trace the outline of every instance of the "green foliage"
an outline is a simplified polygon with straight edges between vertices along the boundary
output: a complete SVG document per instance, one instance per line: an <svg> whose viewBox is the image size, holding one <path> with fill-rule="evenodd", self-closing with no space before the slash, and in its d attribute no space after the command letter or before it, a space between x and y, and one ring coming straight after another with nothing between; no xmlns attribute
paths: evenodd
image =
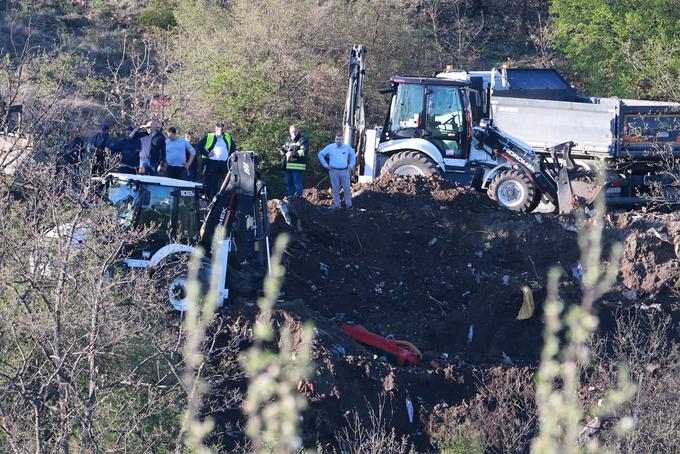
<svg viewBox="0 0 680 454"><path fill-rule="evenodd" d="M139 19L140 25L148 29L154 29L167 30L176 27L177 23L172 9L168 9L167 7L162 8L151 6L144 9L140 12Z"/></svg>
<svg viewBox="0 0 680 454"><path fill-rule="evenodd" d="M565 54L575 71L584 75L588 86L593 94L629 97L635 96L667 99L669 90L677 93L677 81L680 76L680 9L676 0L656 0L641 2L627 0L619 1L597 0L554 0L551 6L551 13L555 15L553 38L555 45Z"/></svg>
<svg viewBox="0 0 680 454"><path fill-rule="evenodd" d="M285 194L281 170L282 159L279 151L284 143L288 134L288 128L292 120L284 116L278 107L285 102L272 80L267 77L268 72L261 66L238 65L234 67L228 67L214 73L208 88L220 117L233 124L232 133L236 136L239 149L255 151L260 159L260 167L273 195L277 197ZM315 184L326 175L316 158L316 152L332 140L333 133L312 122L300 121L296 123L301 132L310 141L310 154L307 161L306 184Z"/></svg>

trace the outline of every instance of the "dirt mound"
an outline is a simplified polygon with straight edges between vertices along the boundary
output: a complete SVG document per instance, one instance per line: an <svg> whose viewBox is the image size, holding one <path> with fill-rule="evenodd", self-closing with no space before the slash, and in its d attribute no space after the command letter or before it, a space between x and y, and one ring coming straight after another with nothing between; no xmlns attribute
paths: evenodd
<svg viewBox="0 0 680 454"><path fill-rule="evenodd" d="M356 410L366 419L367 404L377 407L380 394L386 394L390 425L400 434L408 434L419 449L429 449L432 432L451 408L460 414L480 398L482 374L502 381L512 376L532 374L542 346L542 312L547 272L552 265L561 267L560 295L568 305L580 302L581 263L574 219L555 215L520 215L501 208L483 194L432 178L391 179L355 186L353 210L328 210L331 200L328 191L307 190L304 197L269 203L273 237L285 231L292 237L283 261L287 271L277 317L298 322L312 319L317 329L314 351L317 373L300 387L312 403L304 415L303 432L309 447L319 441L332 443L334 431L343 425L348 411ZM671 311L677 320L677 291L680 220L677 215L626 213L609 213L604 238L606 249L618 242L625 248L617 284L597 308L601 316L601 330L610 326L613 311L623 307L640 310L657 303L659 310ZM413 368L396 367L378 353L357 343L339 328L344 324L360 324L380 335L413 342L425 355L421 364ZM517 320L524 285L531 289L537 309L529 320ZM414 406L414 419L409 421L406 400Z"/></svg>
<svg viewBox="0 0 680 454"><path fill-rule="evenodd" d="M352 211L329 211L302 198L289 200L290 227L279 214L274 220L274 232L291 231L292 239L286 258L287 276L283 294L286 299L301 298L325 316L363 325L384 336L391 335L414 342L424 350L444 353L477 362L500 360L502 353L521 359L534 360L539 356L541 330L539 316L527 321L515 320L522 301L521 287L526 285L535 290L535 300L542 300L545 276L550 265L561 264L568 269L577 266L578 254L575 234L564 230L557 217L519 215L499 208L482 194L431 179L385 179L357 188ZM318 193L313 193L315 203L324 200Z"/></svg>
<svg viewBox="0 0 680 454"><path fill-rule="evenodd" d="M677 297L680 291L677 285L680 281L680 214L657 214L624 213L609 215L610 236L622 243L624 250L620 267L621 285L619 289L630 300L634 301L638 300L661 304L673 312L680 310L677 303Z"/></svg>

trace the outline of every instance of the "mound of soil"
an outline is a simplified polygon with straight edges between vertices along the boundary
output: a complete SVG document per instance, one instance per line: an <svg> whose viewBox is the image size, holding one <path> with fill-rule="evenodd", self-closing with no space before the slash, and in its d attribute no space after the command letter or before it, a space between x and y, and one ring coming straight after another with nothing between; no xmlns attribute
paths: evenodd
<svg viewBox="0 0 680 454"><path fill-rule="evenodd" d="M542 345L542 309L548 270L554 266L561 267L560 296L568 305L580 302L580 279L583 273L574 218L555 215L521 215L502 209L484 195L434 178L382 178L373 183L354 187L353 210L329 210L331 199L328 191L306 190L305 197L269 202L273 237L286 232L291 238L284 256L286 278L275 317L294 326L311 319L317 334L314 345L315 375L298 387L311 401L303 421L303 434L308 447L320 442L333 444L334 433L345 424L348 412L357 411L366 422L368 405L378 408L381 394L386 396L385 411L398 434L407 434L419 449L431 449L431 435L447 408L463 408L461 404L479 399L480 372L502 380L504 371L529 373L537 365ZM678 288L680 244L680 219L676 214L608 213L603 243L608 251L617 243L623 244L623 254L617 283L596 308L601 317L600 330L612 325L612 314L620 308L669 311L678 320ZM413 342L425 355L418 367L397 367L379 353L357 343L339 328L344 324L359 324L380 335ZM535 304L534 315L526 320L517 320L525 286L530 287ZM234 307L235 313L251 312L250 319L255 319L251 302L247 309ZM407 401L414 410L410 418Z"/></svg>

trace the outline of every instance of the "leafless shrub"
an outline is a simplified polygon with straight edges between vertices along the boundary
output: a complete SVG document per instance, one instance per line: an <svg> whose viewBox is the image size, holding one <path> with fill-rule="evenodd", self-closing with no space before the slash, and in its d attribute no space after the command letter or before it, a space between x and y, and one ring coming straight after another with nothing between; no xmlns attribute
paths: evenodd
<svg viewBox="0 0 680 454"><path fill-rule="evenodd" d="M478 374L478 395L463 408L458 409L450 415L449 419L433 434L434 445L445 453L470 452L515 453L525 451L537 429L537 412L535 402L534 371L524 368L504 368L498 367Z"/></svg>
<svg viewBox="0 0 680 454"><path fill-rule="evenodd" d="M354 410L346 416L346 426L336 433L336 439L341 448L341 452L351 454L373 454L377 453L392 454L404 454L410 451L410 444L406 436L397 436L394 428L388 429L390 421L385 412L385 396L381 395L376 409L367 401L368 411L368 423L363 421L358 411Z"/></svg>
<svg viewBox="0 0 680 454"><path fill-rule="evenodd" d="M619 452L631 453L648 452L674 452L677 448L677 434L680 427L680 417L677 412L677 407L680 402L680 380L677 375L680 370L680 353L677 343L669 339L672 321L670 316L656 313L642 314L620 313L616 319L616 326L612 334L596 337L593 342L594 367L588 383L591 389L601 390L613 387L617 382L616 369L621 362L628 365L632 381L637 385L637 391L631 400L622 406L615 416L619 417L630 416L635 423L635 428L628 434L619 439L610 427L606 425L602 437L608 447Z"/></svg>

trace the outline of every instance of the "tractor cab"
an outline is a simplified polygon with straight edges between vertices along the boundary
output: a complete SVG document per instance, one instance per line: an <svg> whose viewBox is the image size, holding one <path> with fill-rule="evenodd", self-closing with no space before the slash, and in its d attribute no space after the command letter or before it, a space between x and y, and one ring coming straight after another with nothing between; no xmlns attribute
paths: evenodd
<svg viewBox="0 0 680 454"><path fill-rule="evenodd" d="M200 206L200 195L202 184L193 182L154 176L113 173L108 175L106 194L107 199L117 210L120 223L138 229L151 228L152 232L143 240L130 246L128 257L133 260L148 260L160 249L169 244L176 243L191 245L197 245L201 225Z"/></svg>
<svg viewBox="0 0 680 454"><path fill-rule="evenodd" d="M392 77L391 90L384 90L391 94L390 106L380 138L378 148L381 153L395 146L404 148L404 140L409 140L413 146L439 155L430 157L436 162L442 162L446 165L459 165L468 157L470 146L471 119L467 92L469 82L440 78L400 77Z"/></svg>

